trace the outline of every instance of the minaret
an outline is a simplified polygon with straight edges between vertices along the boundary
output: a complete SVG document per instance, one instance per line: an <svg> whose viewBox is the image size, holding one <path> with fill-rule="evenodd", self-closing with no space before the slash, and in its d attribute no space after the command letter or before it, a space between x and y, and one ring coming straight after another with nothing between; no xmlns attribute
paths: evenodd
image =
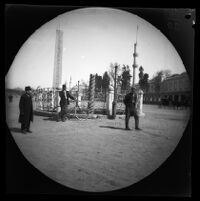
<svg viewBox="0 0 200 201"><path fill-rule="evenodd" d="M60 88L62 81L62 62L63 46L63 32L64 31L60 30L60 25L56 31L56 35L55 50L54 64L53 81L53 86L54 90L56 88Z"/></svg>
<svg viewBox="0 0 200 201"><path fill-rule="evenodd" d="M136 86L135 85L135 69L138 65L136 63L136 57L138 57L138 54L136 50L137 44L137 38L138 28L138 24L137 26L136 39L136 43L134 43L134 47L133 60L134 60L133 63L132 68L133 66L133 74L132 87Z"/></svg>

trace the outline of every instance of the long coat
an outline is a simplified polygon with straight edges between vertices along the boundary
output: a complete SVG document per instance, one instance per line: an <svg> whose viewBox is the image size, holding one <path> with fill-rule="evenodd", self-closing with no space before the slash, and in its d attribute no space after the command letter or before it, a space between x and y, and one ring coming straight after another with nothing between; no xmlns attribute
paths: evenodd
<svg viewBox="0 0 200 201"><path fill-rule="evenodd" d="M69 98L73 100L75 99L67 90L66 93L66 97L68 98L65 98L64 91L60 91L59 95L61 99L60 101L60 105L61 107L67 105L69 105Z"/></svg>
<svg viewBox="0 0 200 201"><path fill-rule="evenodd" d="M125 113L130 112L130 115L133 116L138 116L137 113L136 107L137 99L137 95L136 93L132 94L134 93L128 93L125 97L123 101L126 107L125 112L127 112Z"/></svg>
<svg viewBox="0 0 200 201"><path fill-rule="evenodd" d="M25 94L23 94L20 99L19 106L20 113L19 116L19 120L18 118L19 123L28 124L31 120L33 123L33 110L32 99L31 95Z"/></svg>

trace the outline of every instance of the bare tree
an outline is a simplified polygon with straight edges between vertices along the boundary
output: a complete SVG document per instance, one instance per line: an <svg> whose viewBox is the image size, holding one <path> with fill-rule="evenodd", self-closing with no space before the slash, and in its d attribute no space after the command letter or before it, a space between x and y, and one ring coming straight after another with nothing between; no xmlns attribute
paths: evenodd
<svg viewBox="0 0 200 201"><path fill-rule="evenodd" d="M131 84L130 82L131 76L130 71L130 67L128 65L124 65L123 63L122 67L121 82L122 82L121 85L121 89L125 91L129 90Z"/></svg>

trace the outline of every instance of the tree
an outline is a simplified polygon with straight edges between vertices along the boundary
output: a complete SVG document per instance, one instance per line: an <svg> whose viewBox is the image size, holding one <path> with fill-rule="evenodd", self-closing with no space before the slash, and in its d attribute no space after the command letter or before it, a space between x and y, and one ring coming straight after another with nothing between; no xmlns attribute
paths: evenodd
<svg viewBox="0 0 200 201"><path fill-rule="evenodd" d="M148 78L149 80L149 76L146 72L139 81L140 88L144 91L148 91L149 87L149 82Z"/></svg>
<svg viewBox="0 0 200 201"><path fill-rule="evenodd" d="M116 61L115 63L110 63L109 73L113 80L115 79L115 66L117 66L117 78L120 74L121 68L120 67L120 63L119 65Z"/></svg>
<svg viewBox="0 0 200 201"><path fill-rule="evenodd" d="M153 78L155 86L155 91L158 93L160 93L161 84L162 80L162 72L157 72L157 75Z"/></svg>
<svg viewBox="0 0 200 201"><path fill-rule="evenodd" d="M97 74L95 76L95 91L101 91L102 87L102 76L101 76Z"/></svg>
<svg viewBox="0 0 200 201"><path fill-rule="evenodd" d="M117 93L119 85L121 88L122 80L121 74L121 70L120 63L119 65L116 61L115 63L110 63L108 74L110 78L110 85L115 88L114 91L115 89L115 93ZM116 84L115 81L115 70L116 72Z"/></svg>
<svg viewBox="0 0 200 201"><path fill-rule="evenodd" d="M140 88L144 91L148 91L149 87L149 83L148 80L149 76L146 72L144 75L144 68L141 66L140 65L139 72L140 70L139 77L139 84Z"/></svg>
<svg viewBox="0 0 200 201"><path fill-rule="evenodd" d="M105 93L107 91L109 87L110 79L108 75L108 74L107 70L105 73L104 71L102 82L102 88Z"/></svg>
<svg viewBox="0 0 200 201"><path fill-rule="evenodd" d="M112 64L111 62L110 69L110 76L112 80L113 82L114 80L114 99L112 103L112 109L113 107L112 113L112 117L114 118L116 117L116 113L117 97L117 91L118 87L121 83L121 75L120 77L119 73L121 69L120 70L120 65L118 63Z"/></svg>
<svg viewBox="0 0 200 201"><path fill-rule="evenodd" d="M171 71L167 69L168 70L162 70L157 72L153 77L153 78L155 85L155 91L158 93L160 93L161 84L163 80L164 79L165 79L171 75Z"/></svg>
<svg viewBox="0 0 200 201"><path fill-rule="evenodd" d="M143 80L144 73L143 72L144 70L142 66L140 66L139 71L140 71L139 76L140 81L142 78Z"/></svg>
<svg viewBox="0 0 200 201"><path fill-rule="evenodd" d="M128 65L124 65L123 63L121 78L121 89L124 90L128 90L130 87L130 78L131 80L130 67Z"/></svg>

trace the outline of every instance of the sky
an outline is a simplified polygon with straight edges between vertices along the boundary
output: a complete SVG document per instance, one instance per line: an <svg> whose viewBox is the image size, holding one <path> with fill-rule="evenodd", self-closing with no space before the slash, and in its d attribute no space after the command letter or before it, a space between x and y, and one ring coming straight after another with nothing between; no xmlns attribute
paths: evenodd
<svg viewBox="0 0 200 201"><path fill-rule="evenodd" d="M53 81L53 76L56 30L60 23L60 28L63 32L63 45L62 68L62 83L69 85L70 77L72 78L72 86L83 80L88 83L90 74L97 74L101 75L108 70L111 62L114 63L116 62L122 66L123 64L131 66L131 75L132 71L134 44L136 41L137 24L139 28L137 36L137 50L138 54L137 61L138 66L143 66L144 73L148 73L150 78L159 70L169 69L173 74L185 72L185 68L180 57L174 47L164 35L160 31L145 20L131 13L122 10L109 8L94 7L92 8L84 8L71 11L58 16L36 30L27 40L22 46L18 52L5 78L6 88L14 88L18 87L23 88L29 85L34 88L41 87L52 87ZM136 84L138 81L138 68L136 68Z"/></svg>

